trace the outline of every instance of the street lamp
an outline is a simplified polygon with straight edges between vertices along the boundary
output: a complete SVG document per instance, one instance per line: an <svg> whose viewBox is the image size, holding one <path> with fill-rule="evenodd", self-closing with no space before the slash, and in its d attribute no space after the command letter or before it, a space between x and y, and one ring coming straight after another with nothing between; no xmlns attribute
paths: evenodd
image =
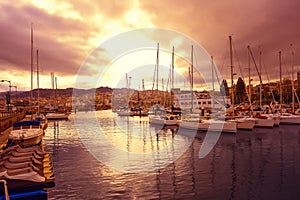
<svg viewBox="0 0 300 200"><path fill-rule="evenodd" d="M1 80L0 82L9 82L9 92L7 100L8 107L8 111L10 111L10 103L11 89L11 81L9 80Z"/></svg>
<svg viewBox="0 0 300 200"><path fill-rule="evenodd" d="M16 89L16 101L17 99L17 86L9 86L10 88L13 87Z"/></svg>

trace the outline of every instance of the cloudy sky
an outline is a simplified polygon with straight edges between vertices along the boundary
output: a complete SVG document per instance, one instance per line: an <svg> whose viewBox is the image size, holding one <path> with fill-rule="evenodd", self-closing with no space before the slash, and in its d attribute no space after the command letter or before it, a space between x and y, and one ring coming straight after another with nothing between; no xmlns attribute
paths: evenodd
<svg viewBox="0 0 300 200"><path fill-rule="evenodd" d="M107 53L107 49L98 46L104 42L121 33L142 28L162 28L176 31L192 39L201 45L209 54L214 56L214 60L223 78L230 79L228 35L232 35L233 41L234 63L234 71L241 77L240 69L244 71L244 76L248 75L247 45L250 45L257 64L262 63L262 73L264 82L268 82L266 73L272 81L279 78L279 65L278 52L282 50L282 65L284 77L291 76L292 50L295 54L293 61L296 72L300 63L300 30L299 26L300 12L300 0L256 0L252 1L240 0L215 1L203 0L167 0L161 1L125 0L121 1L113 0L97 0L91 1L67 0L63 1L49 0L16 0L12 2L6 1L0 1L0 75L1 79L11 80L13 85L17 85L19 90L30 89L30 28L33 23L34 37L34 51L39 50L39 59L41 79L40 84L42 88L51 88L50 72L54 72L58 79L59 88L74 87L80 69L95 49ZM155 49L158 42L163 44L169 38L163 35L143 38L153 44L153 51L147 54L147 62L143 65L151 65L153 59L153 68L144 74L139 70L131 77L140 83L142 78L148 80L147 85L153 80L153 72L156 59ZM105 72L105 81L100 83L104 86L113 86L125 81L126 70L109 71ZM97 69L102 70L113 64L111 59L100 53L90 71L92 73L97 74ZM140 54L135 55L129 54L124 58L123 67L131 65L130 60L143 58ZM255 81L259 81L252 61L251 66L251 75ZM187 67L179 66L174 65L183 76L187 71ZM5 83L0 83L1 91L7 90ZM168 64L169 60L163 61L163 54L160 62ZM117 75L124 78L113 79ZM259 51L263 52L260 61ZM81 87L94 87L87 84ZM120 63L121 58L114 63ZM164 75L166 81L169 75ZM85 70L89 71L86 65ZM134 70L130 68L128 72Z"/></svg>

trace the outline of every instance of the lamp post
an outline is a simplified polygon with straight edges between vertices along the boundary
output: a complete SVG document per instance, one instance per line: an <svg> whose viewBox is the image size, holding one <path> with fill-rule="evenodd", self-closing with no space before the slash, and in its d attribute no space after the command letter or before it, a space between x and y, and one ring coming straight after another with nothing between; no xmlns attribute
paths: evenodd
<svg viewBox="0 0 300 200"><path fill-rule="evenodd" d="M11 89L11 81L9 80L1 80L0 82L9 82L9 93L7 98L8 110L10 113L10 103Z"/></svg>
<svg viewBox="0 0 300 200"><path fill-rule="evenodd" d="M13 87L16 89L16 97L17 95L17 86L10 86L10 88ZM17 97L16 98L17 100Z"/></svg>

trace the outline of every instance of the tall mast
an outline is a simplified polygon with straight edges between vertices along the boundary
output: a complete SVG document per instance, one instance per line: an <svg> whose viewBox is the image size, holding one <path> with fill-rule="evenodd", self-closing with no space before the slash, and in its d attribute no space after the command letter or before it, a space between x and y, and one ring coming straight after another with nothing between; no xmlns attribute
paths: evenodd
<svg viewBox="0 0 300 200"><path fill-rule="evenodd" d="M51 81L53 94L54 98L56 95L55 94L54 81L54 72L51 72ZM54 105L54 110L56 106L56 99L53 100L55 101L52 101Z"/></svg>
<svg viewBox="0 0 300 200"><path fill-rule="evenodd" d="M193 46L192 44L191 51L191 114L193 111Z"/></svg>
<svg viewBox="0 0 300 200"><path fill-rule="evenodd" d="M157 80L156 85L156 89L158 92L158 76L159 62L159 43L157 43L157 52L156 65L157 69L156 74L156 82Z"/></svg>
<svg viewBox="0 0 300 200"><path fill-rule="evenodd" d="M294 86L294 53L292 49L292 54L291 63L292 67L291 65L292 71L292 111L294 114L295 110L295 96L294 91L295 93L294 89L295 91ZM292 48L292 43L291 46Z"/></svg>
<svg viewBox="0 0 300 200"><path fill-rule="evenodd" d="M40 101L39 103L40 97L39 82L39 53L38 48L36 54L37 52L37 85L38 99L38 116L40 112Z"/></svg>
<svg viewBox="0 0 300 200"><path fill-rule="evenodd" d="M233 57L232 42L232 38L233 37L229 36L230 50L230 60L231 76L231 84L232 92L231 96L232 100L232 105L234 105L234 89L233 74Z"/></svg>
<svg viewBox="0 0 300 200"><path fill-rule="evenodd" d="M262 108L262 82L260 82L260 89L259 93L260 101L260 108ZM260 54L259 59L259 63L260 71L260 75L261 77L262 64L262 60L261 62L262 57L261 59L262 55L262 52L260 48L259 56Z"/></svg>
<svg viewBox="0 0 300 200"><path fill-rule="evenodd" d="M33 28L31 23L31 54L30 52L31 56L31 83L30 98L30 105L31 115L32 113L32 107L33 93L32 94L33 88ZM32 119L32 114L31 117Z"/></svg>
<svg viewBox="0 0 300 200"><path fill-rule="evenodd" d="M247 48L248 52L247 50L248 54L248 68L249 82L249 89L248 93L249 97L248 96L249 100L249 104L251 105L251 70L250 65L251 67L250 52L250 47L248 44Z"/></svg>
<svg viewBox="0 0 300 200"><path fill-rule="evenodd" d="M171 78L171 87L174 88L174 47L173 45L172 52L172 63Z"/></svg>
<svg viewBox="0 0 300 200"><path fill-rule="evenodd" d="M212 71L212 109L214 109L214 90L215 92L214 83L214 67L213 56L211 56Z"/></svg>
<svg viewBox="0 0 300 200"><path fill-rule="evenodd" d="M57 77L55 77L55 105L58 109L57 100Z"/></svg>
<svg viewBox="0 0 300 200"><path fill-rule="evenodd" d="M281 51L279 51L279 66L280 70L279 68L280 72L280 80L279 84L280 88L279 87L280 91L280 113L282 110L282 102L283 104L282 99L283 101L282 96L282 74L281 59L282 59L281 56Z"/></svg>

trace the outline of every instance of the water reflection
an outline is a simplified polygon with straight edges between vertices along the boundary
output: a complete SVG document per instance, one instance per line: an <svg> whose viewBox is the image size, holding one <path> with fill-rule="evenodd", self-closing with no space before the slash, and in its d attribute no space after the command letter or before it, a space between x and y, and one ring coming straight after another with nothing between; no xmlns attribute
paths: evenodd
<svg viewBox="0 0 300 200"><path fill-rule="evenodd" d="M205 132L199 132L187 150L181 157L164 168L155 170L145 173L125 173L112 169L95 159L84 147L73 125L73 120L50 123L45 136L46 149L54 154L53 159L57 186L49 191L49 199L175 199L300 199L298 188L300 184L300 163L299 159L300 151L300 133L299 126L282 126L272 129L256 129L252 131L240 131L236 134L222 134L213 150L204 159L199 159L198 154L206 134ZM127 151L144 153L153 151L159 161L167 158L156 151L161 148L167 148L170 157L174 156L174 150L179 142L184 142L192 132L184 131L180 135L177 129L170 129L162 130L158 127L149 126L146 118L127 117L121 120L109 117L104 112L98 112L97 116L108 138L117 146ZM112 157L118 157L107 149L104 149ZM134 128L130 127L130 123L134 123Z"/></svg>

